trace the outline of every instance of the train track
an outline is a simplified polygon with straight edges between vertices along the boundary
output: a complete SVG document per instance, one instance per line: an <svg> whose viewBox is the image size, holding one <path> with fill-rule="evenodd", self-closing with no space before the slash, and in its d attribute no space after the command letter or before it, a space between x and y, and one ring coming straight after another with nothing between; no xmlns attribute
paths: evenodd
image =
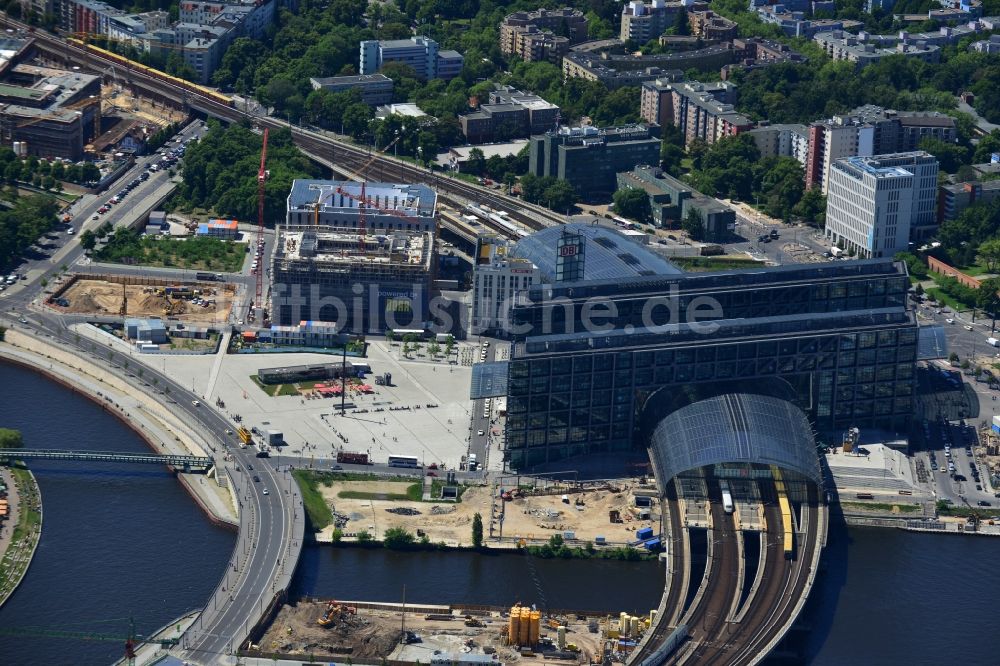
<svg viewBox="0 0 1000 666"><path fill-rule="evenodd" d="M329 155L346 168L357 169L375 157L370 169L377 170L383 177L394 178L401 182L423 182L434 175L434 183L444 197L453 199L462 207L461 200L489 205L493 209L506 212L511 219L534 231L565 223L563 216L543 208L458 179L436 175L416 165L384 155L372 155L367 149L307 129L290 127L296 145L320 155ZM118 72L131 84L156 93L161 97L182 101L193 109L227 122L237 122L248 119L257 124L274 129L289 128L288 124L267 116L256 116L219 102L205 95L137 70ZM32 35L38 50L60 59L91 67L101 73L114 65L120 71L121 64L65 41L61 37L36 30ZM8 24L28 31L28 25L8 19ZM489 225L501 234L510 235L509 231L497 226Z"/></svg>

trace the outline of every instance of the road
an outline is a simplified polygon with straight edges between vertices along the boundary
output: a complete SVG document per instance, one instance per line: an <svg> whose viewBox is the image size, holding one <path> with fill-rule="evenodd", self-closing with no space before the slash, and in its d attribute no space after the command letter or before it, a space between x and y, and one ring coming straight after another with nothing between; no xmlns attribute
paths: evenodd
<svg viewBox="0 0 1000 666"><path fill-rule="evenodd" d="M82 341L67 328L67 320L48 310L30 305L41 295L43 277L63 263L70 267L84 255L78 243L71 241L52 257L35 264L15 288L4 292L3 310L17 314L0 319L6 326L13 327L76 352L132 384L135 390L149 393L184 422L197 425L197 429L207 441L221 475L229 470L237 488L241 525L238 539L225 576L209 599L199 619L185 635L181 654L183 659L195 663L214 663L236 649L273 599L287 589L301 550L304 531L304 513L298 488L287 471L278 472L271 464L259 462L250 450L240 451L230 433L235 427L215 410L201 403L200 398L153 367L145 367L142 380L128 369L132 364L129 355L110 348L102 348L100 357L95 353L90 342ZM96 210L102 202L95 200L75 211L78 228L84 228ZM262 482L256 484L244 470L253 463ZM116 190L136 176L140 164L111 189ZM149 385L155 378L157 387L155 391ZM142 196L138 187L131 196Z"/></svg>

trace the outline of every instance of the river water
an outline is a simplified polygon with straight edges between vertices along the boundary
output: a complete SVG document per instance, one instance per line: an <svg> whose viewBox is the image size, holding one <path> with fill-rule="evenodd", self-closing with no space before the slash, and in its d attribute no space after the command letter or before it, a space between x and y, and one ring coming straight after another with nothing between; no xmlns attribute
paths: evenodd
<svg viewBox="0 0 1000 666"><path fill-rule="evenodd" d="M0 628L9 626L125 634L129 615L134 616L139 633L151 631L206 601L219 579L234 542L233 533L212 526L177 482L161 469L76 463L35 463L45 514L42 540L24 584L0 610ZM941 665L994 666L1000 663L1000 632L992 630L995 600L1000 597L1000 577L994 564L1000 551L1000 539L848 528L834 525L824 557L824 568L806 610L808 663L823 666ZM658 605L663 583L662 567L655 563L558 560L448 552L408 553L322 546L305 548L294 582L293 595L388 601L401 600L405 584L407 602L434 604L454 602L505 605L521 602L551 608L643 613ZM0 407L0 426L21 429L28 447L145 452L147 447L134 433L90 401L34 373L0 363L0 385L6 389ZM0 636L0 664L108 664L121 654L121 644Z"/></svg>
<svg viewBox="0 0 1000 666"><path fill-rule="evenodd" d="M39 461L31 465L40 486L44 516L41 540L25 579L11 598L0 609L0 627L36 627L45 629L127 635L129 618L134 616L138 633L150 633L189 610L203 605L220 578L235 542L235 533L212 525L174 477L159 467ZM22 430L26 447L103 451L149 452L147 445L132 431L93 402L40 375L18 367L0 364L0 426ZM99 642L70 639L0 636L0 662L6 666L25 664L108 664L123 654L124 644L116 641Z"/></svg>

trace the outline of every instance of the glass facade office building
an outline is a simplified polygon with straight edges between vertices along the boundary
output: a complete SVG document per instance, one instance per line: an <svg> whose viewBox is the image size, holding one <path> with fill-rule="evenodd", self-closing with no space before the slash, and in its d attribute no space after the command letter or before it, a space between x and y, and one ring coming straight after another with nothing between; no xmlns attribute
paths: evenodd
<svg viewBox="0 0 1000 666"><path fill-rule="evenodd" d="M512 469L524 468L587 453L622 450L646 443L658 423L671 412L693 402L724 393L758 393L790 400L800 407L821 432L854 426L905 430L914 410L914 368L917 358L918 326L905 301L909 283L904 266L889 259L733 271L535 285L524 295L512 310L515 342L510 361L496 371L506 371L506 455ZM591 331L583 323L590 317Z"/></svg>

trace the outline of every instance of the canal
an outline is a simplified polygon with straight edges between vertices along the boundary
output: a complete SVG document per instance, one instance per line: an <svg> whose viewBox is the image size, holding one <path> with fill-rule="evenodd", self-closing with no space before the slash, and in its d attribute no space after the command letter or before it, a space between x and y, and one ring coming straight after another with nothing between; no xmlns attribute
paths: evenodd
<svg viewBox="0 0 1000 666"><path fill-rule="evenodd" d="M22 586L0 611L0 627L32 626L55 630L123 633L132 615L140 632L148 632L204 602L218 581L234 542L233 533L212 526L173 477L156 468L38 462L34 466L41 489L46 521L37 555ZM1000 596L1000 577L993 567L1000 539L918 534L887 530L836 528L832 529L821 575L807 609L809 663L819 666L905 664L986 666L1000 663L1000 633L989 630L994 600ZM322 546L306 548L293 585L292 595L390 601L400 599L405 585L407 600L416 603L465 603L507 605L518 601L551 608L644 612L657 606L662 588L662 569L655 563L560 560L444 552L410 553ZM94 403L32 372L0 363L0 385L6 389L0 405L0 426L21 429L27 446L141 452L148 449L138 436ZM121 654L121 644L24 637L0 637L2 664L108 664Z"/></svg>

